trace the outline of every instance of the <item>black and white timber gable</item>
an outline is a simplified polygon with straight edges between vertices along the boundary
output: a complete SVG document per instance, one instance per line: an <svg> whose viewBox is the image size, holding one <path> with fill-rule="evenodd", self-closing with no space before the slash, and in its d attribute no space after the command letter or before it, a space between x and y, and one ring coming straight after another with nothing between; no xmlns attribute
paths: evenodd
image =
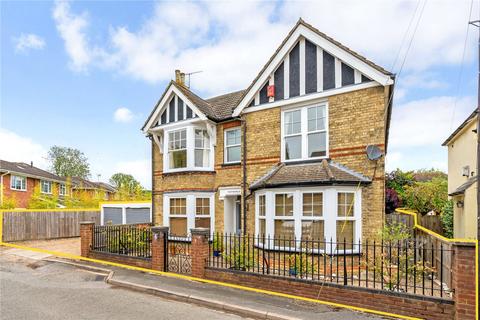
<svg viewBox="0 0 480 320"><path fill-rule="evenodd" d="M268 107L273 107L317 97L321 98L331 95L374 86L385 86L393 84L393 75L379 67L315 29L301 20L299 21L251 85L232 115L238 116L242 111L246 112ZM269 87L273 87L274 93L270 97L267 93Z"/></svg>

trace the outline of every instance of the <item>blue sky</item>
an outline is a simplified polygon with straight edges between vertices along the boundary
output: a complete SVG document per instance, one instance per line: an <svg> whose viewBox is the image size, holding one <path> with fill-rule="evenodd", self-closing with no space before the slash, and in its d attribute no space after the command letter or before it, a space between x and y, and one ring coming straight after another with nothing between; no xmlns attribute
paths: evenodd
<svg viewBox="0 0 480 320"><path fill-rule="evenodd" d="M321 30L389 70L398 73L405 55L405 61L396 88L387 168L413 169L434 167L446 170L446 150L439 145L457 125L474 109L476 100L476 39L478 30L470 27L464 59L462 59L471 4L473 4L471 19L479 19L479 1L429 1L423 9L424 1L364 1L360 4L352 1L292 2L248 2L196 3L107 1L103 2L1 2L0 158L13 161L32 161L40 167L47 168L45 157L49 146L56 145L75 147L83 151L90 160L93 178L100 174L103 181L118 171L133 173L146 187L150 187L150 143L139 130L177 67L185 71L204 71L192 78L192 88L202 96L207 97L246 87L300 16ZM407 48L418 23L408 54Z"/></svg>

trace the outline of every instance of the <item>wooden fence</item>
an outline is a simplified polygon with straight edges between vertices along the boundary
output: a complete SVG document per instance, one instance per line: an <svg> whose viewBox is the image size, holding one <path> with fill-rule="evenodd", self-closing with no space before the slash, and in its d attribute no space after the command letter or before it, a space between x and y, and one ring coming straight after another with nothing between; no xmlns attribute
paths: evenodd
<svg viewBox="0 0 480 320"><path fill-rule="evenodd" d="M76 211L62 211L57 210L53 211L9 211L3 213L3 234L2 241L6 242L11 241L41 240L61 238L76 237L80 237L80 222L85 221L93 221L97 224L100 224L100 211L96 210L86 211L82 210Z"/></svg>
<svg viewBox="0 0 480 320"><path fill-rule="evenodd" d="M423 216L417 213L417 223L422 226L438 234L443 236L444 234L441 219L441 217L437 215L433 216L429 216L427 215ZM413 228L413 216L404 214L392 213L386 215L386 222L393 222L405 224L410 228Z"/></svg>
<svg viewBox="0 0 480 320"><path fill-rule="evenodd" d="M443 276L443 282L448 288L452 288L452 271L453 265L452 252L452 244L438 236L434 236L420 229L414 227L414 217L411 215L399 213L397 212L386 215L386 222L392 222L405 224L408 228L413 230L413 237L417 242L419 251L424 248L435 253L432 259L434 261L433 266L439 273L442 272ZM432 231L440 235L443 235L443 231L441 223L440 216L422 216L421 214L417 214L417 223L423 227Z"/></svg>

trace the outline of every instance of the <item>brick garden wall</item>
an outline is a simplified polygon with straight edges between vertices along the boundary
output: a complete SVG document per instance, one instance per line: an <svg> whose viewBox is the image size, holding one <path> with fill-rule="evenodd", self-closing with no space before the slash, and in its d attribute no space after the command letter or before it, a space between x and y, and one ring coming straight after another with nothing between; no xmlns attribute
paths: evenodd
<svg viewBox="0 0 480 320"><path fill-rule="evenodd" d="M453 301L443 300L431 297L420 297L404 294L396 294L378 290L354 287L348 287L327 283L321 283L309 281L288 279L251 273L207 268L205 273L205 277L212 280L232 283L249 287L273 291L327 301L335 303L340 303L354 306L427 319L454 319L455 307Z"/></svg>
<svg viewBox="0 0 480 320"><path fill-rule="evenodd" d="M112 262L122 264L139 267L151 269L152 267L152 259L146 258L131 257L127 256L120 255L101 252L90 251L87 256L90 258L109 261Z"/></svg>

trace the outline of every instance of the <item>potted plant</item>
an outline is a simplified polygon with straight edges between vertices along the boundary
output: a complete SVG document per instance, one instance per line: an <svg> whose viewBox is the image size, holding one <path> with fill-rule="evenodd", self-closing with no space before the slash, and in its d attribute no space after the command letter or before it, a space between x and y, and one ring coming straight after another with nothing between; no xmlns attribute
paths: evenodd
<svg viewBox="0 0 480 320"><path fill-rule="evenodd" d="M299 254L292 254L288 257L289 265L289 275L292 276L297 276L298 274L303 275L313 274L316 270L316 265L312 264L311 259L309 259L306 253L303 253Z"/></svg>
<svg viewBox="0 0 480 320"><path fill-rule="evenodd" d="M215 234L213 237L212 245L213 251L213 256L215 257L219 257L222 255L223 247L223 243L222 238Z"/></svg>

